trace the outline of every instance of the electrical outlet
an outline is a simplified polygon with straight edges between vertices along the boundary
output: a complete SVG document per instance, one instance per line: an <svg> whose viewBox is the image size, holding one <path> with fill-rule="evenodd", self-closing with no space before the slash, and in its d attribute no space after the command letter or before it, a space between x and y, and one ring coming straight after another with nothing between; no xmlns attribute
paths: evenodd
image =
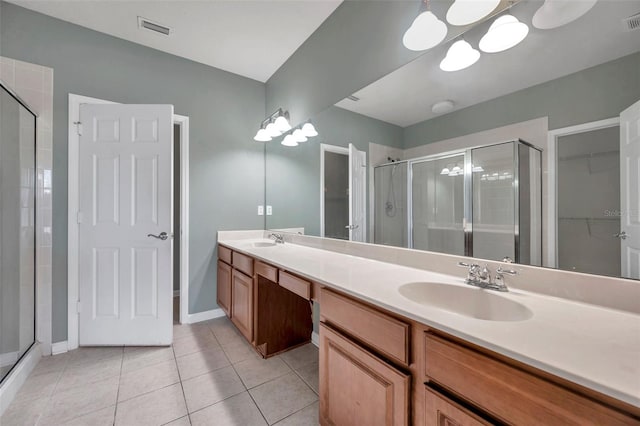
<svg viewBox="0 0 640 426"><path fill-rule="evenodd" d="M268 205L266 207L266 214L268 215L272 215L272 206Z"/></svg>
<svg viewBox="0 0 640 426"><path fill-rule="evenodd" d="M261 216L264 215L264 207L263 205L259 205L258 208L258 212L257 214Z"/></svg>

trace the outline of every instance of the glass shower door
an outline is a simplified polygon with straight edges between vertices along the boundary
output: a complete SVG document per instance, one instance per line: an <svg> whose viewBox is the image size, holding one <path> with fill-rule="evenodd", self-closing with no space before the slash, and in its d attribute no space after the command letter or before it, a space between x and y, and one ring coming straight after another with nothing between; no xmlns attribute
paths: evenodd
<svg viewBox="0 0 640 426"><path fill-rule="evenodd" d="M374 171L375 204L374 215L374 243L400 247L408 247L407 238L407 162L396 163L376 167Z"/></svg>
<svg viewBox="0 0 640 426"><path fill-rule="evenodd" d="M463 222L465 202L464 195L464 153L457 155L418 161L411 164L412 183L411 187L412 211L412 248L451 254L465 255L465 240Z"/></svg>

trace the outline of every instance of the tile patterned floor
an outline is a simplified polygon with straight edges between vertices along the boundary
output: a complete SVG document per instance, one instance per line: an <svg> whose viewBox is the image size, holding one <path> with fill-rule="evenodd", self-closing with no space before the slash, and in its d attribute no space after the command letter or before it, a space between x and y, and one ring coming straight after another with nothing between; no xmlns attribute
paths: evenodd
<svg viewBox="0 0 640 426"><path fill-rule="evenodd" d="M114 426L178 426L199 425L232 426L293 425L297 426L318 425L318 349L310 344L266 360L260 359L226 317L202 323L174 326L174 345L162 348L135 347L99 348L83 348L64 354L43 358L0 420L1 426Z"/></svg>

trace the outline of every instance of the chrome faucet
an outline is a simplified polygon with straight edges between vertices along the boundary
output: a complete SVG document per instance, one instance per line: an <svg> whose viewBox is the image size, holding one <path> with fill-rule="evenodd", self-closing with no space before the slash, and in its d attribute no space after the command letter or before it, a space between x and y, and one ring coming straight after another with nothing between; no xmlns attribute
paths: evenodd
<svg viewBox="0 0 640 426"><path fill-rule="evenodd" d="M284 235L280 233L272 233L267 237L269 238L273 238L276 244L284 244Z"/></svg>
<svg viewBox="0 0 640 426"><path fill-rule="evenodd" d="M492 278L491 272L486 263L482 268L480 265L473 263L458 262L458 266L468 268L468 274L465 280L466 284L485 289L505 292L509 291L507 286L504 281L504 274L512 275L516 275L518 271L510 270L506 270L499 266L495 274L495 278Z"/></svg>

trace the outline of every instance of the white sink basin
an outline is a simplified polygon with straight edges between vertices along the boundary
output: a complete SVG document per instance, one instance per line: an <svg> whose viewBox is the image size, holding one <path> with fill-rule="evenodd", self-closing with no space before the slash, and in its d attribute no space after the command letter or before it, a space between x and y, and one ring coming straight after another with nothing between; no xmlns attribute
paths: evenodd
<svg viewBox="0 0 640 426"><path fill-rule="evenodd" d="M257 241L252 243L252 246L257 248L264 247L272 247L276 245L275 241Z"/></svg>
<svg viewBox="0 0 640 426"><path fill-rule="evenodd" d="M427 282L416 282L403 285L399 288L400 294L410 300L424 305L434 307L472 318L494 321L525 321L534 315L526 306L499 295L489 290L483 290L478 288Z"/></svg>

